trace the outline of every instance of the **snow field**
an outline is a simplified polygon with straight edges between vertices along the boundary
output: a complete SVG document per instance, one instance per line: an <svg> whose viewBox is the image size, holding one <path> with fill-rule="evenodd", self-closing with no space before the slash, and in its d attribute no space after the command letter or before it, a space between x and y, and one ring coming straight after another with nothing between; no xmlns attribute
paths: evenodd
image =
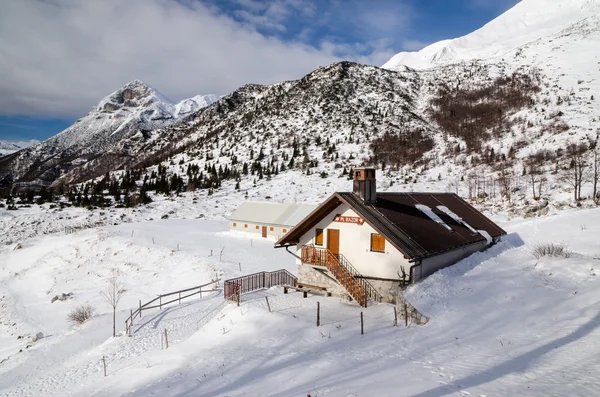
<svg viewBox="0 0 600 397"><path fill-rule="evenodd" d="M600 319L597 306L600 295L596 270L600 259L600 209L565 211L559 215L500 224L510 233L502 243L437 273L406 291L405 297L431 320L426 326L393 327L393 306L383 304L362 308L331 298L311 296L305 300L297 291L284 296L280 288L244 295L241 306L229 305L216 293L159 311L150 311L135 321L133 337L110 338L109 310L98 302L99 314L81 328L69 328L65 323L67 308L85 299L92 301L100 280L86 281L84 275L58 267L56 253L77 245L82 253L61 256L97 272L134 259L141 268L124 272L128 292L121 306L119 324L138 301L154 298L153 294L188 287L221 273L227 278L262 270L288 269L295 273L293 257L282 250L273 250L272 241L252 240L247 236L227 232L225 222L197 220L165 220L94 229L67 236L45 236L25 241L23 250L0 252L0 258L10 270L1 273L2 292L11 298L6 311L19 321L57 331L0 366L0 395L145 396L300 396L308 394L322 396L386 396L503 395L590 396L599 394ZM75 292L73 301L49 303L49 297L23 287L21 277L43 286L44 274L56 274L62 288L51 292ZM566 244L572 253L568 258L535 258L531 253L536 243ZM41 317L39 305L54 308L64 304L63 315ZM168 328L170 349L161 350L160 334ZM316 301L321 302L321 327L316 327ZM108 376L103 378L101 355L107 356ZM61 290L80 283L90 290L88 296L80 289ZM360 311L365 319L365 335L360 335ZM224 245L223 261L219 263L218 252ZM272 313L268 312L265 296L269 297ZM67 272L77 278L69 285Z"/></svg>

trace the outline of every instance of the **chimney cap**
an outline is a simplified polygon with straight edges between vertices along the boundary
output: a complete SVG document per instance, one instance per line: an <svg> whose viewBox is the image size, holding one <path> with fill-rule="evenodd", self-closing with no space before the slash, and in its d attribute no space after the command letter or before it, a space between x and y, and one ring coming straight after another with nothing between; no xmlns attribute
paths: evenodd
<svg viewBox="0 0 600 397"><path fill-rule="evenodd" d="M375 180L376 178L376 169L372 167L361 167L359 168L354 168L353 171L353 179L356 180Z"/></svg>

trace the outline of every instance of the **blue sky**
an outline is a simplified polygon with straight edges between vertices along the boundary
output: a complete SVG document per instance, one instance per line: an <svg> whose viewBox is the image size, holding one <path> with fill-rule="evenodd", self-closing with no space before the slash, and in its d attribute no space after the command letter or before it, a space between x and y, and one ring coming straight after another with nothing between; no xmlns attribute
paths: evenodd
<svg viewBox="0 0 600 397"><path fill-rule="evenodd" d="M430 43L467 34L480 27L514 5L518 0L220 0L105 0L101 2L81 2L77 0L22 0L3 4L0 16L0 105L0 139L45 139L57 133L88 112L99 100L133 79L141 79L176 101L199 94L226 94L247 83L271 83L300 77L317 67L344 59L380 66L397 52L418 50Z"/></svg>

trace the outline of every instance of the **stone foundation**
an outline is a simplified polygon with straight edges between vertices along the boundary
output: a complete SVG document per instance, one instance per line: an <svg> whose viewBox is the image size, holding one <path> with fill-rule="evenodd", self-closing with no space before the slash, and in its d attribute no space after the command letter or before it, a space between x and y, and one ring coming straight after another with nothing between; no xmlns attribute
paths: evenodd
<svg viewBox="0 0 600 397"><path fill-rule="evenodd" d="M298 266L298 283L303 283L323 287L334 296L348 296L348 294L344 287L339 284L334 278L330 276L328 271L320 271L309 265L302 264Z"/></svg>
<svg viewBox="0 0 600 397"><path fill-rule="evenodd" d="M395 303L397 307L398 318L404 320L404 305L406 305L406 311L410 322L420 325L426 324L430 319L422 314L404 298L402 291L397 281L367 280L383 297L383 302L390 303ZM350 298L345 288L334 279L327 270L320 271L309 265L301 264L298 267L298 282L323 287L334 296Z"/></svg>

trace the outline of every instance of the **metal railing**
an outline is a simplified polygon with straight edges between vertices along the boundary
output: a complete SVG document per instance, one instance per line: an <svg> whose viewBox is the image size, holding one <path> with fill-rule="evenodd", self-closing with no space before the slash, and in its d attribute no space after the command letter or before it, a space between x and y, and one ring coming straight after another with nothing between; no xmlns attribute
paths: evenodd
<svg viewBox="0 0 600 397"><path fill-rule="evenodd" d="M310 245L302 246L301 253L301 258L302 262L327 268L349 293L361 306L366 307L369 300L378 302L382 302L382 296L356 269L342 254L335 255L326 248L320 248Z"/></svg>
<svg viewBox="0 0 600 397"><path fill-rule="evenodd" d="M284 269L273 271L274 272L260 272L232 279L226 280L224 283L224 298L227 300L231 300L239 302L241 301L241 295L245 293L261 289L266 289L275 286L284 285L297 286L297 277Z"/></svg>
<svg viewBox="0 0 600 397"><path fill-rule="evenodd" d="M215 290L201 289L203 288L218 283L221 279L217 279L208 283L201 285L185 289L158 295L157 297L147 302L142 305L141 300L139 302L139 306L135 311L131 310L130 315L125 321L125 328L127 335L131 336L131 329L133 324L133 320L137 317L142 317L143 310L148 310L156 308L162 309L163 306L176 302L181 303L181 300L197 295L200 299L202 296L202 292L211 292ZM163 298L166 298L177 295L177 297L167 301L163 301ZM157 301L158 301L158 304L151 305Z"/></svg>

